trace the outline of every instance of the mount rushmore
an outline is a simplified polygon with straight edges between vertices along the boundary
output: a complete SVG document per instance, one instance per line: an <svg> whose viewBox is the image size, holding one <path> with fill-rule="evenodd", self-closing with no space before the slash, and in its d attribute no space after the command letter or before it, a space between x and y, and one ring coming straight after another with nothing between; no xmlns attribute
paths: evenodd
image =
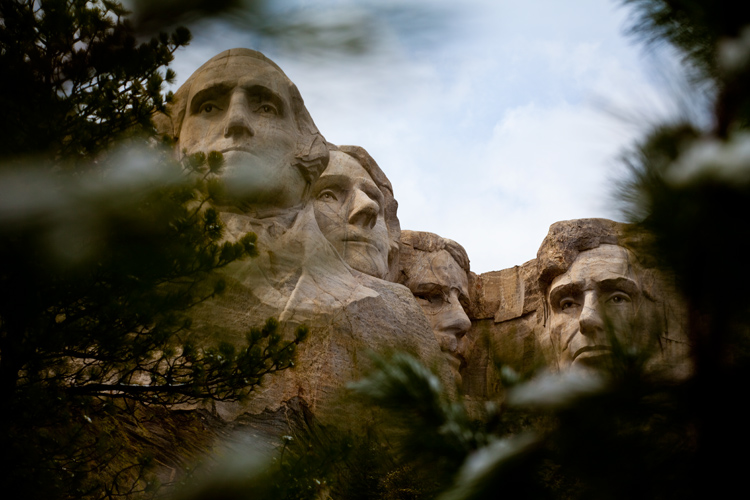
<svg viewBox="0 0 750 500"><path fill-rule="evenodd" d="M652 366L684 373L687 344L682 321L682 304L667 276L660 274L643 248L648 237L625 224L602 219L571 220L553 224L535 259L510 269L476 275L470 271L470 257L459 243L432 233L400 229L396 193L383 167L361 146L331 144L318 130L296 86L275 63L257 51L236 48L217 55L200 67L177 91L168 114L155 117L159 130L174 139L177 158L215 151L223 154L224 167L219 174L227 187L226 202L217 208L225 228L225 240L234 241L251 231L257 235L258 257L234 263L222 271L227 281L226 293L196 308L192 327L195 337L239 342L249 328L276 316L288 336L302 323L311 329L307 340L300 345L296 367L270 376L249 402L220 404L216 410L227 420L246 412L275 411L292 398L301 398L316 414L336 411L337 396L346 383L360 376L371 364L368 353L409 352L435 371L449 390L478 401L503 395L497 366L506 365L519 372L545 367L550 370L591 369L605 362L616 345L650 352Z"/></svg>

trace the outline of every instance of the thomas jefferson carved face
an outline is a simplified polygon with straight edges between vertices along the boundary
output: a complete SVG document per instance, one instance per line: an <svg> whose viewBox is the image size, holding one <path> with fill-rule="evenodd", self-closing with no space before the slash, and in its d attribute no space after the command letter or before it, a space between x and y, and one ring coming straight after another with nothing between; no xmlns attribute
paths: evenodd
<svg viewBox="0 0 750 500"><path fill-rule="evenodd" d="M632 342L631 334L635 331L634 324L643 313L641 286L632 266L626 249L617 245L605 244L596 248L581 252L568 270L554 279L549 288L548 298L550 307L549 328L552 343L557 354L560 369L565 369L575 365L594 366L606 359L611 350L610 336L614 334L618 341Z"/></svg>
<svg viewBox="0 0 750 500"><path fill-rule="evenodd" d="M468 302L468 275L445 249L434 252L414 251L414 260L409 263L410 270L408 280L404 283L415 296L430 323L434 333L458 381L460 377L458 371L464 359L460 349L461 340L471 327L471 323L465 311L465 306Z"/></svg>
<svg viewBox="0 0 750 500"><path fill-rule="evenodd" d="M313 186L313 195L316 220L323 234L333 245L347 264L353 268L366 274L384 279L388 272L389 237L384 217L384 196L371 177L354 157L339 151L331 151L329 165Z"/></svg>
<svg viewBox="0 0 750 500"><path fill-rule="evenodd" d="M300 133L296 126L292 110L288 79L275 68L262 60L247 56L237 55L222 59L216 64L202 68L192 79L185 115L179 135L178 147L181 154L189 155L198 152L221 151L225 159L224 177L228 180L227 185L240 192L246 202L272 205L281 208L293 206L302 201L306 183L299 169L292 165L295 149Z"/></svg>

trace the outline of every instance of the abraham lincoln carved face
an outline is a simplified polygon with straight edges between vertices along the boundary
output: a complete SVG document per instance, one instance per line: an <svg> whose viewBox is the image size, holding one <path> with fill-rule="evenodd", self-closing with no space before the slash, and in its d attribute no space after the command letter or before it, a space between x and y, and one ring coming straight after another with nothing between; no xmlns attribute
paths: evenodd
<svg viewBox="0 0 750 500"><path fill-rule="evenodd" d="M575 365L592 366L599 364L611 353L613 337L620 342L631 342L642 309L642 296L641 287L628 251L621 246L606 244L581 252L567 271L553 279L548 292L549 314L549 333L558 358L559 368L564 369Z"/></svg>

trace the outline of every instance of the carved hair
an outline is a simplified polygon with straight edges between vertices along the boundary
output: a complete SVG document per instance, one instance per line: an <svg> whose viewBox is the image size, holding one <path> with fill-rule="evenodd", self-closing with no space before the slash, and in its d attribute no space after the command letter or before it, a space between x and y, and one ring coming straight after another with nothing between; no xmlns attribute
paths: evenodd
<svg viewBox="0 0 750 500"><path fill-rule="evenodd" d="M329 145L332 151L340 151L354 158L366 171L380 190L384 198L384 217L389 237L388 274L385 279L389 281L395 281L399 268L401 229L397 214L398 204L394 196L391 183L377 163L363 147L349 145L339 146Z"/></svg>
<svg viewBox="0 0 750 500"><path fill-rule="evenodd" d="M564 274L574 262L580 253L589 250L596 248L604 244L620 245L624 224L605 219L580 219L572 221L563 221L552 224L537 253L537 266L540 289L545 292L555 277Z"/></svg>
<svg viewBox="0 0 750 500"><path fill-rule="evenodd" d="M328 149L326 141L315 125L296 86L275 63L259 52L248 49L238 48L225 51L215 56L198 68L178 90L175 94L173 102L168 106L168 114L158 113L153 118L159 133L166 134L178 141L188 106L188 100L193 82L200 73L214 67L227 63L230 58L250 57L261 61L271 66L283 76L288 84L288 92L291 98L291 109L293 118L299 134L295 150L295 158L292 164L298 168L309 186L317 179L328 164Z"/></svg>
<svg viewBox="0 0 750 500"><path fill-rule="evenodd" d="M648 300L655 301L655 294L652 289L656 278L653 261L649 257L648 252L642 251L648 242L648 235L637 230L633 225L620 223L606 219L591 218L557 222L551 225L548 233L538 250L537 259L538 282L544 297L544 312L545 324L549 313L549 305L547 301L547 292L553 280L567 271L582 252L594 249L606 244L616 245L625 249L628 254L628 262L642 282L642 291Z"/></svg>
<svg viewBox="0 0 750 500"><path fill-rule="evenodd" d="M398 282L404 284L409 278L407 269L411 266L414 258L415 251L430 253L438 252L445 249L455 261L468 275L470 271L470 262L466 251L461 245L454 241L429 232L415 231L406 230L401 232L402 255L401 272L400 270Z"/></svg>

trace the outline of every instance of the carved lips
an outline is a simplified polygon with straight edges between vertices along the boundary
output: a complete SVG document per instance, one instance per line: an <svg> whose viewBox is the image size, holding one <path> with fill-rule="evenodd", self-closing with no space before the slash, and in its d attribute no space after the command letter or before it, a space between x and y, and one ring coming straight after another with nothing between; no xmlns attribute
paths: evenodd
<svg viewBox="0 0 750 500"><path fill-rule="evenodd" d="M588 360L609 354L612 350L610 346L606 345L587 345L576 350L572 357L572 364L576 364L578 362L588 364Z"/></svg>

